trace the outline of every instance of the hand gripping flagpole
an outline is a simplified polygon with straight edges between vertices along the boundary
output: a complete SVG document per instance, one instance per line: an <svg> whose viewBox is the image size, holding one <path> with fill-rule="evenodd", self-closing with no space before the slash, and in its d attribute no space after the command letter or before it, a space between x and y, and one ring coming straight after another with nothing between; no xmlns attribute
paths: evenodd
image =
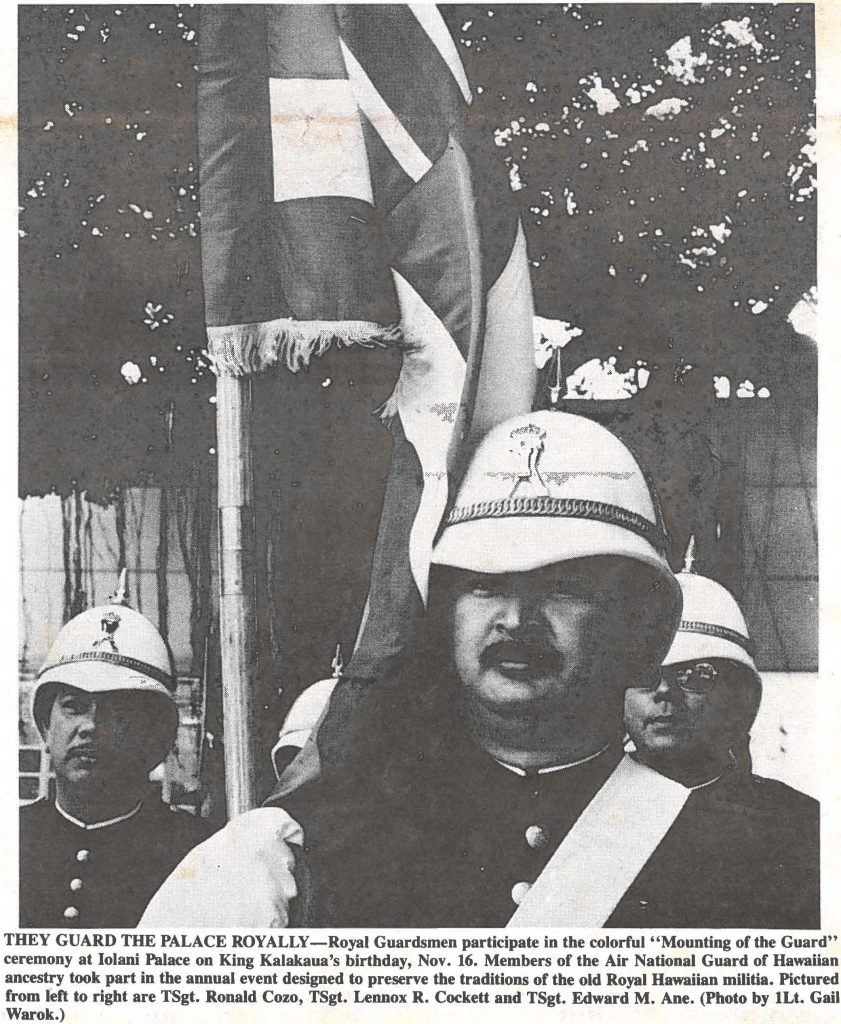
<svg viewBox="0 0 841 1024"><path fill-rule="evenodd" d="M257 770L259 756L259 733L257 717L256 670L257 643L256 617L255 544L251 423L252 387L250 376L234 377L222 371L217 377L218 522L219 526L220 638L223 698L224 756L228 817L232 818L258 805Z"/></svg>

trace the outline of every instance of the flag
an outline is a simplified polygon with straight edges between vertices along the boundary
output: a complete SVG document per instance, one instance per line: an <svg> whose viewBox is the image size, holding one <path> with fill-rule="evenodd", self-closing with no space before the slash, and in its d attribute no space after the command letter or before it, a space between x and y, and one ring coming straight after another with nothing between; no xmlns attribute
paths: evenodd
<svg viewBox="0 0 841 1024"><path fill-rule="evenodd" d="M535 383L530 272L523 229L514 210L505 168L495 156L491 128L471 120L472 93L458 51L440 12L432 5L358 5L209 6L201 8L199 110L202 258L209 351L220 372L238 375L260 371L278 362L294 372L332 345L397 345L402 353L402 368L393 393L380 411L393 436L393 455L373 561L371 589L348 677L363 687L388 671L404 648L425 603L431 549L450 494L473 444L496 422L532 408ZM340 717L349 721L354 688L339 686L331 703L349 703Z"/></svg>

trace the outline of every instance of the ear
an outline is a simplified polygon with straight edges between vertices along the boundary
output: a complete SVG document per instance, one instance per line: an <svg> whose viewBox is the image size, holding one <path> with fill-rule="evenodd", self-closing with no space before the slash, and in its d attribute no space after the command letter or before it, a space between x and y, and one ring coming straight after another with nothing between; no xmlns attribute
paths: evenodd
<svg viewBox="0 0 841 1024"><path fill-rule="evenodd" d="M756 719L762 696L761 680L750 670L738 665L736 678L732 683L733 694L732 701L734 710L732 716L734 731L734 737L737 739L743 735L748 735Z"/></svg>
<svg viewBox="0 0 841 1024"><path fill-rule="evenodd" d="M177 708L169 699L157 696L146 698L149 702L145 710L146 758L150 770L163 761L169 753L174 745L179 719Z"/></svg>
<svg viewBox="0 0 841 1024"><path fill-rule="evenodd" d="M32 714L40 738L45 750L49 750L49 738L50 724L54 706L60 692L59 684L53 682L45 684L37 693L32 708Z"/></svg>
<svg viewBox="0 0 841 1024"><path fill-rule="evenodd" d="M153 767L163 761L168 755L174 746L177 730L177 716L173 716L173 721L171 727L164 727L161 725L157 725L150 738L150 742L149 746L150 756L156 757L151 767Z"/></svg>
<svg viewBox="0 0 841 1024"><path fill-rule="evenodd" d="M51 731L52 704L44 721L44 728L43 733L39 733L41 737L41 741L44 749L47 753L51 753L50 741Z"/></svg>
<svg viewBox="0 0 841 1024"><path fill-rule="evenodd" d="M628 587L623 591L617 588L614 592L614 599L609 606L608 619L606 627L609 636L616 638L620 643L622 650L631 654L639 644L640 639L650 633L650 622L651 610L642 599L638 599L634 591Z"/></svg>

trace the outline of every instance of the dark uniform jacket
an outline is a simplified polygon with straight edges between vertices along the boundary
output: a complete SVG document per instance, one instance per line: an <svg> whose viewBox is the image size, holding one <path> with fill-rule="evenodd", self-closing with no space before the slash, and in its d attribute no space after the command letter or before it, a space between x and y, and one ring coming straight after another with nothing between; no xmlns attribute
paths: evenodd
<svg viewBox="0 0 841 1024"><path fill-rule="evenodd" d="M320 802L317 788L310 799L283 803L304 828L307 844L304 859L310 883L302 885L301 923L319 926L370 927L503 927L558 845L623 755L619 746L580 766L529 776L515 774L467 741L458 753L429 763L421 759L399 781L386 775L361 802L345 792L342 805ZM669 832L606 923L607 927L710 928L817 928L819 924L818 804L783 784L733 771L713 784L693 792Z"/></svg>
<svg viewBox="0 0 841 1024"><path fill-rule="evenodd" d="M208 823L191 815L173 812L155 796L145 800L137 813L123 821L99 828L83 829L60 814L52 801L41 800L20 810L20 927L52 927L127 928L136 926L151 897L187 852L210 835Z"/></svg>
<svg viewBox="0 0 841 1024"><path fill-rule="evenodd" d="M694 791L676 821L608 922L609 926L675 928L756 928L789 930L820 927L819 803L780 782L751 775L741 775L733 768L714 784Z"/></svg>

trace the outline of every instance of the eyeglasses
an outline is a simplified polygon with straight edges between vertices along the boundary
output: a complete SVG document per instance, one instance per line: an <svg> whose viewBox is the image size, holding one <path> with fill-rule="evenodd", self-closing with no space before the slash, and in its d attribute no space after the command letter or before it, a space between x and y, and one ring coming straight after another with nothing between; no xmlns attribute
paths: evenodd
<svg viewBox="0 0 841 1024"><path fill-rule="evenodd" d="M643 685L635 688L654 691L665 681L671 685L675 685L685 692L702 694L710 692L714 686L719 675L718 669L713 665L707 662L700 662L693 664L682 664L678 666L662 666L659 675L647 686Z"/></svg>

